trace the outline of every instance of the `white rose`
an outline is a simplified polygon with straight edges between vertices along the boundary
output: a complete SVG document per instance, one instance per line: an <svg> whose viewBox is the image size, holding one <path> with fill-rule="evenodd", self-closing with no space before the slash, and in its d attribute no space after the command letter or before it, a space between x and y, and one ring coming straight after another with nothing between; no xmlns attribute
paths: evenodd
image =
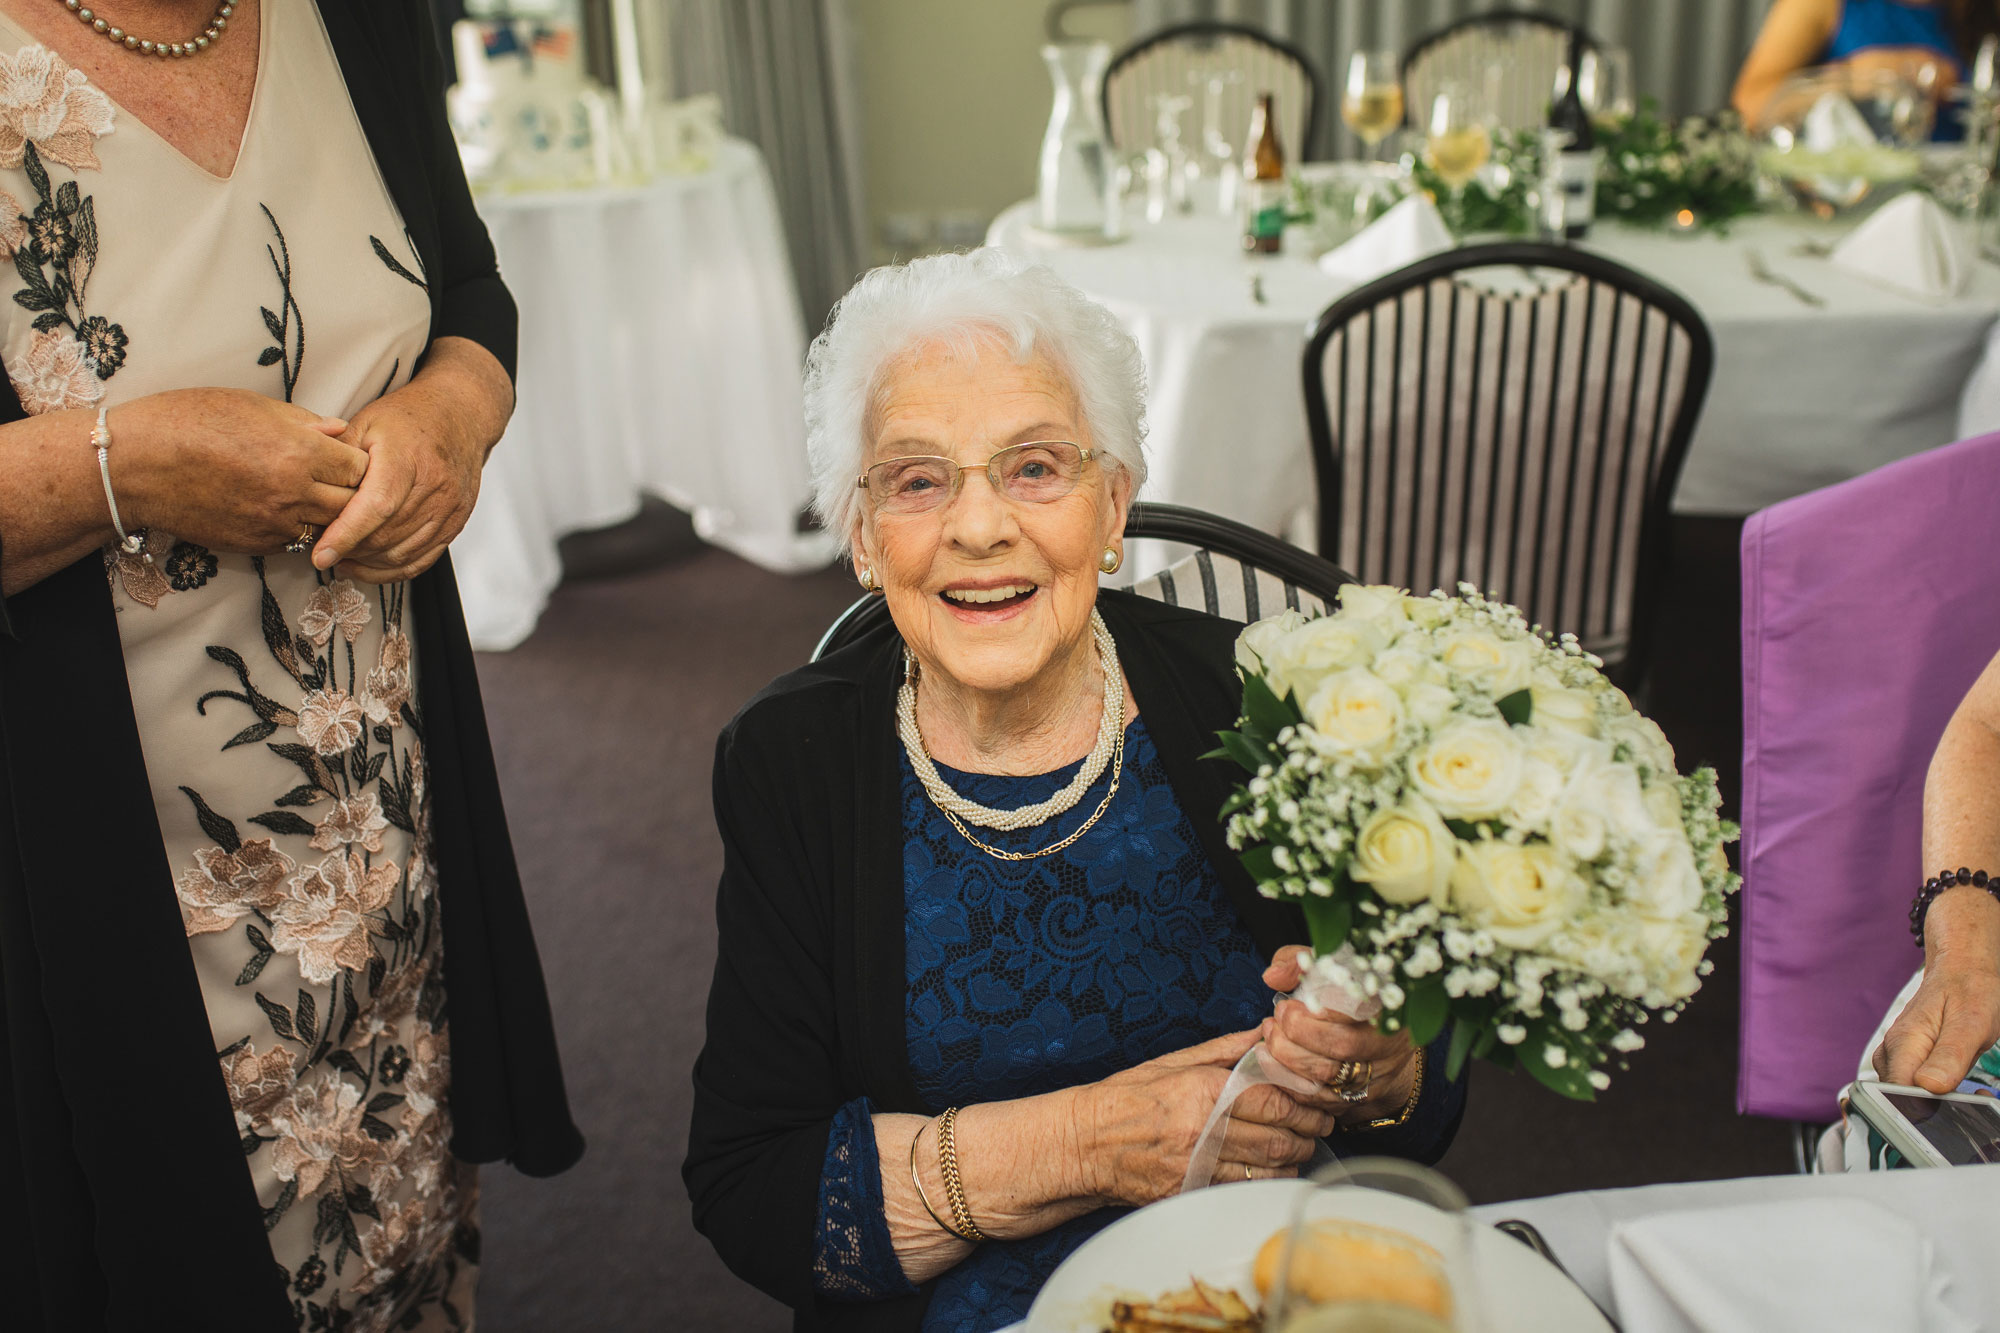
<svg viewBox="0 0 2000 1333"><path fill-rule="evenodd" d="M1339 589L1340 612L1344 616L1379 625L1391 636L1400 631L1408 621L1403 609L1404 595L1401 589L1385 585L1347 584Z"/></svg>
<svg viewBox="0 0 2000 1333"><path fill-rule="evenodd" d="M1443 725L1456 709L1458 701L1450 689L1434 683L1422 682L1410 688L1405 701L1410 714L1428 730L1435 730Z"/></svg>
<svg viewBox="0 0 2000 1333"><path fill-rule="evenodd" d="M1650 921L1641 929L1640 942L1647 958L1649 977L1661 995L1668 1001L1683 999L1695 993L1700 987L1699 967L1708 945L1706 920L1698 915L1691 914L1674 921Z"/></svg>
<svg viewBox="0 0 2000 1333"><path fill-rule="evenodd" d="M1387 637L1378 626L1338 615L1313 619L1276 645L1276 665L1292 689L1302 698L1313 693L1330 674L1367 666L1387 642Z"/></svg>
<svg viewBox="0 0 2000 1333"><path fill-rule="evenodd" d="M1370 667L1375 674L1400 692L1407 694L1413 687L1426 679L1433 665L1433 660L1425 654L1411 648L1392 646L1376 656Z"/></svg>
<svg viewBox="0 0 2000 1333"><path fill-rule="evenodd" d="M1564 776L1559 770L1546 763L1524 756L1518 784L1505 812L1505 819L1509 825L1533 832L1541 832L1546 828L1565 790Z"/></svg>
<svg viewBox="0 0 2000 1333"><path fill-rule="evenodd" d="M1281 698L1285 691L1283 684L1275 675L1275 662L1280 644L1291 634L1307 623L1307 617L1295 610L1287 609L1279 614L1261 619L1245 628L1237 639L1235 653L1237 665L1244 673L1264 675Z"/></svg>
<svg viewBox="0 0 2000 1333"><path fill-rule="evenodd" d="M1581 764L1591 760L1609 761L1611 750L1607 743L1566 730L1545 728L1534 724L1525 734L1524 743L1529 757L1550 765L1566 775L1572 772Z"/></svg>
<svg viewBox="0 0 2000 1333"><path fill-rule="evenodd" d="M1492 719L1470 719L1453 722L1437 733L1411 764L1411 782L1443 816L1464 819L1497 819L1512 798L1519 782L1523 759L1522 746L1507 723Z"/></svg>
<svg viewBox="0 0 2000 1333"><path fill-rule="evenodd" d="M1589 737L1596 737L1598 730L1596 699L1587 693L1569 688L1552 680L1538 679L1529 686L1532 705L1531 721L1536 725Z"/></svg>
<svg viewBox="0 0 2000 1333"><path fill-rule="evenodd" d="M1636 769L1630 763L1598 758L1582 762L1571 773L1566 799L1575 799L1597 812L1606 822L1608 830L1630 840L1643 840L1657 831L1644 801Z"/></svg>
<svg viewBox="0 0 2000 1333"><path fill-rule="evenodd" d="M1447 633L1441 646L1440 657L1447 670L1470 681L1496 699L1512 694L1529 684L1534 647L1524 640L1504 640L1482 629L1469 628Z"/></svg>
<svg viewBox="0 0 2000 1333"><path fill-rule="evenodd" d="M1371 885L1376 893L1387 902L1405 906L1427 900L1444 905L1456 852L1456 840L1433 809L1414 797L1401 805L1376 812L1360 829L1348 872L1354 880Z"/></svg>
<svg viewBox="0 0 2000 1333"><path fill-rule="evenodd" d="M1634 877L1626 896L1643 917L1656 921L1674 920L1694 912L1699 907L1703 894L1703 886L1689 845L1684 835L1655 830L1641 841L1635 863Z"/></svg>
<svg viewBox="0 0 2000 1333"><path fill-rule="evenodd" d="M1550 818L1549 835L1552 842L1563 855L1575 864L1584 864L1595 860L1604 850L1608 833L1607 822L1601 810L1586 795L1571 788L1566 791Z"/></svg>
<svg viewBox="0 0 2000 1333"><path fill-rule="evenodd" d="M1682 815L1682 806L1678 782L1669 778L1646 785L1642 794L1643 802L1656 827L1675 833L1684 832L1685 827Z"/></svg>
<svg viewBox="0 0 2000 1333"><path fill-rule="evenodd" d="M1587 912L1571 922L1549 941L1547 951L1580 971L1608 984L1618 993L1635 999L1647 989L1647 953L1642 944L1643 923L1624 912Z"/></svg>
<svg viewBox="0 0 2000 1333"><path fill-rule="evenodd" d="M1551 846L1539 843L1517 846L1502 841L1484 840L1461 846L1451 874L1450 891L1453 906L1504 945L1519 950L1536 949L1575 914L1584 901L1583 884L1561 866Z"/></svg>
<svg viewBox="0 0 2000 1333"><path fill-rule="evenodd" d="M1411 622L1426 628L1432 628L1444 622L1450 614L1450 607L1448 603L1436 597L1405 596L1402 605L1404 613Z"/></svg>
<svg viewBox="0 0 2000 1333"><path fill-rule="evenodd" d="M1392 750L1404 713L1398 693L1365 669L1354 668L1326 677L1305 704L1305 716L1323 750L1370 764L1379 764Z"/></svg>
<svg viewBox="0 0 2000 1333"><path fill-rule="evenodd" d="M1674 750L1657 724L1634 711L1615 717L1604 725L1602 735L1615 746L1622 744L1627 748L1635 762L1663 771L1672 771L1675 763Z"/></svg>

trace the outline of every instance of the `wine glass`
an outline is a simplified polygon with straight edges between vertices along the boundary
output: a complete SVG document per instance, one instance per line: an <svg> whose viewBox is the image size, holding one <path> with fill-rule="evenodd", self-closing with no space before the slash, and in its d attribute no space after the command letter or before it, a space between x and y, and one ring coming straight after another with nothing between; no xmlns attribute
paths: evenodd
<svg viewBox="0 0 2000 1333"><path fill-rule="evenodd" d="M1350 58L1341 104L1343 122L1367 145L1371 158L1383 139L1402 123L1404 116L1404 99L1396 56L1392 51L1356 51Z"/></svg>
<svg viewBox="0 0 2000 1333"><path fill-rule="evenodd" d="M1368 1157L1334 1162L1313 1175L1311 1188L1300 1190L1288 1230L1268 1243L1256 1262L1256 1280L1264 1292L1264 1333L1478 1333L1481 1298L1472 1257L1472 1227L1464 1194L1441 1174L1403 1158Z"/></svg>
<svg viewBox="0 0 2000 1333"><path fill-rule="evenodd" d="M1478 101L1463 85L1447 82L1440 88L1431 105L1424 151L1426 162L1453 191L1462 191L1489 159L1491 152L1491 139L1484 112Z"/></svg>
<svg viewBox="0 0 2000 1333"><path fill-rule="evenodd" d="M1630 52L1620 46L1603 46L1585 50L1581 55L1579 77L1579 97L1587 112L1593 116L1628 117L1635 111Z"/></svg>

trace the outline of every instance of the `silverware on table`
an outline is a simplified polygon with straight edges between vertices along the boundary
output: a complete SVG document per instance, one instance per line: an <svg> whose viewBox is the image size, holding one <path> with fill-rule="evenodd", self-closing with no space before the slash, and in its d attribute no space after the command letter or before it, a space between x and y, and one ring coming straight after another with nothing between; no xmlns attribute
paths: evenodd
<svg viewBox="0 0 2000 1333"><path fill-rule="evenodd" d="M1554 1267L1593 1303L1614 1333L1621 1333L1619 1324L1574 1277L1561 1262L1538 1229L1532 1224L1522 1219L1504 1219L1493 1223L1494 1228L1518 1241L1539 1255Z"/></svg>
<svg viewBox="0 0 2000 1333"><path fill-rule="evenodd" d="M1765 261L1760 251L1753 248L1746 248L1745 253L1751 276L1757 281L1778 287L1787 291L1803 303L1814 308L1824 307L1826 303L1823 298L1801 286L1791 279L1772 270Z"/></svg>

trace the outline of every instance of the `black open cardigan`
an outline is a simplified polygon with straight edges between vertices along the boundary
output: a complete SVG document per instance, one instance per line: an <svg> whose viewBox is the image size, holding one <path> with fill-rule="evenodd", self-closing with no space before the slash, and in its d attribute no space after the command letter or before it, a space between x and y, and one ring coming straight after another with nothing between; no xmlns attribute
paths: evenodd
<svg viewBox="0 0 2000 1333"><path fill-rule="evenodd" d="M187 1329L266 1333L295 1327L243 1156L158 831L106 576L96 553L0 603L0 1325L10 1330ZM469 1161L508 1160L528 1174L552 1174L574 1163L584 1146L568 1112L545 990L509 840L470 647L448 559L409 585L431 791L453 1061L454 1153ZM431 337L466 336L489 348L513 374L517 316L469 194L444 114L441 62L425 5L415 0L320 0L320 10L361 125L430 280ZM0 424L24 416L10 383L0 376Z"/></svg>
<svg viewBox="0 0 2000 1333"><path fill-rule="evenodd" d="M694 1069L695 1101L684 1173L697 1224L736 1274L794 1309L797 1329L916 1330L929 1299L929 1283L907 1298L861 1303L823 1301L812 1285L818 1197L831 1118L845 1102L866 1094L879 1111L935 1114L912 1080L906 1038L905 909L898 742L894 730L894 697L901 680L902 639L887 625L818 663L781 677L749 703L718 739L713 796L725 861L717 897L718 957L707 1011L707 1041ZM1241 689L1233 668L1238 623L1107 590L1097 601L1173 791L1246 927L1264 953L1308 940L1302 913L1262 896L1225 841L1219 812L1241 770L1200 758L1238 715ZM1464 1110L1464 1084L1436 1077L1409 1126L1331 1139L1337 1150L1439 1158Z"/></svg>

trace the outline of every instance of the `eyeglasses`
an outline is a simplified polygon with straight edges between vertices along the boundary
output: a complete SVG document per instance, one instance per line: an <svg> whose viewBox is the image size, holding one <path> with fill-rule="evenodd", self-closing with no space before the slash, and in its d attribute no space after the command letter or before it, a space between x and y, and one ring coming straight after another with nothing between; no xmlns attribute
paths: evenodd
<svg viewBox="0 0 2000 1333"><path fill-rule="evenodd" d="M940 512L957 497L966 472L984 472L996 493L1009 501L1035 504L1046 503L1072 494L1094 452L1064 440L1028 441L998 450L983 465L961 465L948 458L929 456L905 456L876 463L859 476L857 486L867 493L880 512L900 516Z"/></svg>

